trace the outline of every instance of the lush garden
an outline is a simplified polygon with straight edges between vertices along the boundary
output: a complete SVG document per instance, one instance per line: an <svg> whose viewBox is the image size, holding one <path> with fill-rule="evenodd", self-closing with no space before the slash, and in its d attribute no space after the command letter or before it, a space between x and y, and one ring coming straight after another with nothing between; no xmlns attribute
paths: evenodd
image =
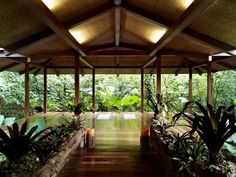
<svg viewBox="0 0 236 177"><path fill-rule="evenodd" d="M180 176L205 176L214 175L223 176L230 173L231 167L235 167L236 158L235 154L236 112L235 103L236 87L235 83L236 79L236 73L233 71L214 73L213 105L206 105L206 75L194 75L193 84L193 98L194 102L188 102L188 75L163 75L162 86L162 95L156 95L155 90L155 75L145 75L145 110L149 112L154 112L154 118L152 122L153 133L163 142L166 153L171 162L176 161L171 172ZM24 174L41 168L66 145L69 140L74 136L76 131L83 129L84 121L80 118L81 108L80 106L74 117L69 116L59 123L50 128L39 130L37 126L31 125L27 126L27 123L22 124L21 129L18 124L14 123L12 127L8 126L8 134L5 133L6 129L0 131L0 152L2 153L0 166L2 174L13 174L20 173ZM129 111L136 112L140 110L140 75L98 75L96 78L96 111L103 111L125 112ZM10 125L9 120L13 119L12 117L22 118L24 114L24 77L14 73L4 72L0 76L0 83L1 89L0 104L1 124ZM68 111L74 109L73 101L74 91L73 87L74 81L73 76L69 75L64 75L60 76L48 76L48 107L49 111ZM30 79L30 93L31 113L33 113L35 107L42 107L43 97L43 83L42 76L36 76L32 75ZM81 100L84 111L91 111L92 92L91 87L92 80L91 75L81 76Z"/></svg>
<svg viewBox="0 0 236 177"><path fill-rule="evenodd" d="M140 75L96 75L96 102L95 106L97 111L116 111L120 112L125 111L140 111ZM17 73L7 72L2 72L0 75L0 115L7 117L23 118L24 114L24 75L18 75ZM69 109L68 104L73 102L74 90L74 79L73 75L61 75L58 77L54 75L48 75L48 111L66 111ZM236 97L236 71L225 71L225 72L214 73L213 95L214 105L212 106L216 107L221 104L229 106ZM188 102L188 75L162 75L162 87L163 99L167 101L171 101L175 103L178 109L183 109L183 103ZM33 112L35 107L42 107L43 103L43 79L42 75L35 76L30 74L30 99L31 113ZM80 85L81 101L84 105L84 111L91 111L92 93L92 79L91 75L81 75ZM206 103L206 75L204 74L201 76L197 74L193 76L193 99L204 104ZM154 85L155 83L155 75L149 76ZM145 106L146 111L150 111L149 107Z"/></svg>

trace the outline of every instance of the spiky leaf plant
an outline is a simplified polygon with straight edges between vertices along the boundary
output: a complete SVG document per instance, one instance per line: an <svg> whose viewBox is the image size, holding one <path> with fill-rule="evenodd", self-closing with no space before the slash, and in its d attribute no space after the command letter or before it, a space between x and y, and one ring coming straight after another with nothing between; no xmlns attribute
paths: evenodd
<svg viewBox="0 0 236 177"><path fill-rule="evenodd" d="M231 137L235 132L236 134L236 106L233 105L227 108L223 106L219 106L217 110L215 112L213 108L209 103L206 108L201 104L198 102L187 102L182 112L174 116L174 119L177 120L182 116L186 118L190 123L192 128L191 133L197 132L197 133L206 145L208 149L209 157L209 163L212 164L217 164L219 161L218 156L219 158L219 153L223 145L229 137ZM194 112L186 113L186 112L191 104L196 105L199 112Z"/></svg>

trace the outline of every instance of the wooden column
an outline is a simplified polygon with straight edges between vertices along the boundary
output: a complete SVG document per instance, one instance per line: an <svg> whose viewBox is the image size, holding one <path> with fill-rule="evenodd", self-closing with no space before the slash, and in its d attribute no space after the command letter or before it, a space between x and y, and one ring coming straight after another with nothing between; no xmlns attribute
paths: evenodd
<svg viewBox="0 0 236 177"><path fill-rule="evenodd" d="M192 69L190 66L189 71L189 101L192 101L192 81L193 83L192 76Z"/></svg>
<svg viewBox="0 0 236 177"><path fill-rule="evenodd" d="M47 113L47 70L45 67L43 71L44 75L44 98L43 107L44 113Z"/></svg>
<svg viewBox="0 0 236 177"><path fill-rule="evenodd" d="M212 104L212 69L211 62L208 62L207 69L207 102L210 104Z"/></svg>
<svg viewBox="0 0 236 177"><path fill-rule="evenodd" d="M29 63L26 63L25 66L25 118L28 123L29 119L30 105L29 102L29 73L30 69L29 67Z"/></svg>
<svg viewBox="0 0 236 177"><path fill-rule="evenodd" d="M92 112L95 113L95 69L92 69Z"/></svg>
<svg viewBox="0 0 236 177"><path fill-rule="evenodd" d="M76 106L79 102L80 98L79 86L80 88L80 76L79 78L80 70L79 72L80 67L79 64L80 66L79 62L79 60L80 62L79 57L75 57L75 79L74 86L75 90L74 103Z"/></svg>
<svg viewBox="0 0 236 177"><path fill-rule="evenodd" d="M141 68L141 113L144 113L144 70L145 69Z"/></svg>
<svg viewBox="0 0 236 177"><path fill-rule="evenodd" d="M160 94L161 96L161 57L160 56L156 58L156 72L157 76L155 77L157 77L156 90L156 94Z"/></svg>

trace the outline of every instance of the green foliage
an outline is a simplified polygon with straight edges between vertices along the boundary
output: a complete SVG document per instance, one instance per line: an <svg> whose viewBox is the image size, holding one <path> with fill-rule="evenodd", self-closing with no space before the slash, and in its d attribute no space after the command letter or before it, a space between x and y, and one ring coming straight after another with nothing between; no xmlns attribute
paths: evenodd
<svg viewBox="0 0 236 177"><path fill-rule="evenodd" d="M221 106L220 105L216 111L215 112L212 106L208 104L206 108L198 102L192 102L197 105L198 111L202 114L200 114L196 112L192 112L188 114L184 112L189 108L189 105L193 103L191 102L187 102L182 112L174 116L177 120L182 114L190 123L192 128L191 133L197 132L200 137L206 145L208 149L209 155L209 163L213 164L217 164L218 162L219 151L220 151L223 145L229 137L230 138L235 132L236 134L236 108L235 106L231 106L226 109L225 107Z"/></svg>
<svg viewBox="0 0 236 177"><path fill-rule="evenodd" d="M1 128L0 131L0 152L6 156L9 161L19 162L22 161L31 150L34 145L34 141L41 135L44 130L41 131L35 134L34 135L35 130L36 132L37 126L32 127L31 129L27 131L27 122L25 122L22 126L20 130L17 123L14 123L12 127L7 126L9 133L9 137Z"/></svg>
<svg viewBox="0 0 236 177"><path fill-rule="evenodd" d="M140 111L140 75L119 75L118 77L115 75L96 75L96 99L95 103L96 111ZM24 76L16 73L8 72L0 72L0 114L1 114L7 117L15 117L19 119L24 117ZM68 111L68 102L73 102L74 96L74 77L71 75L60 75L59 77L52 75L48 75L48 111ZM188 101L188 75L183 75L183 74L176 76L170 74L168 75L162 75L162 88L163 102L167 103L170 101L175 103L175 110L170 111L182 110L183 104ZM213 93L214 107L221 104L230 105L236 98L236 91L235 87L236 77L236 72L232 71L225 71L214 73ZM30 109L32 113L35 107L43 107L43 79L42 75L36 76L30 74ZM80 85L80 100L84 105L84 111L92 111L92 79L91 75L81 76ZM193 99L198 101L204 105L206 101L206 74L202 74L202 76L197 75L193 75ZM155 93L155 87L156 83L155 79L155 75L150 75L153 93ZM145 99L145 111L153 111L146 105L149 103Z"/></svg>

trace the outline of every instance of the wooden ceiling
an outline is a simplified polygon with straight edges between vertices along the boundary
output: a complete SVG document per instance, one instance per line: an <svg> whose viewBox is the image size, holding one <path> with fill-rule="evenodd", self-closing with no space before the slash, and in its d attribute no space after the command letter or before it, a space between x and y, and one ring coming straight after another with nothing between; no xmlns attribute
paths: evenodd
<svg viewBox="0 0 236 177"><path fill-rule="evenodd" d="M206 66L208 62L208 56L220 53L225 52L225 56L214 56L212 63L212 71L215 72L223 70L236 69L236 58L234 50L236 49L236 0L230 0L189 0L102 0L16 0L12 1L6 0L0 0L0 18L1 22L0 35L0 57L0 72L5 70L24 73L24 63L30 62L30 72L33 74L39 74L43 73L43 69L47 68L49 74L70 74L74 73L74 64L76 58L80 58L81 72L85 74L90 73L94 67L96 73L107 74L137 74L141 72L141 68L145 68L145 73L151 73L155 72L155 58L160 57L162 61L162 73L170 73L175 74L184 73L188 73L189 68L193 68L193 72L200 74L206 72Z"/></svg>

